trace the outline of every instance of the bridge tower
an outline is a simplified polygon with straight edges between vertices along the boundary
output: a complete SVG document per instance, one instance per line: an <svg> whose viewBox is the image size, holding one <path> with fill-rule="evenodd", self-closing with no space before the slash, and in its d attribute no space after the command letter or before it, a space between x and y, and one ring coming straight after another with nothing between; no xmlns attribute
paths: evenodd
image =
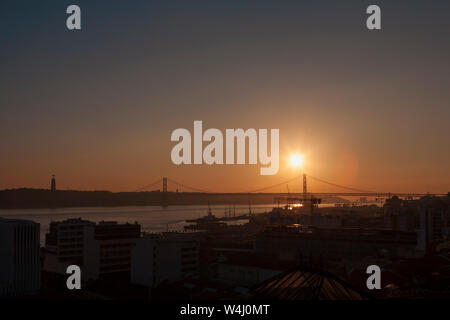
<svg viewBox="0 0 450 320"><path fill-rule="evenodd" d="M166 193L167 193L167 177L163 177L163 192Z"/></svg>
<svg viewBox="0 0 450 320"><path fill-rule="evenodd" d="M307 193L307 178L306 174L303 174L303 198L306 199Z"/></svg>

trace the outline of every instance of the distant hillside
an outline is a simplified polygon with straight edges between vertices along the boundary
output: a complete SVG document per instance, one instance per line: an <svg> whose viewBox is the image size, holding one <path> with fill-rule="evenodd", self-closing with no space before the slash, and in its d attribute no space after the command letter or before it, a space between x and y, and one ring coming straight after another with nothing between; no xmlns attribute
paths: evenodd
<svg viewBox="0 0 450 320"><path fill-rule="evenodd" d="M272 193L244 194L232 193L185 193L169 192L165 193L157 191L147 192L123 192L115 193L107 191L78 191L64 190L52 192L44 189L25 189L4 190L0 191L0 208L4 209L23 208L44 208L67 207L106 206L133 206L156 205L182 205L229 204L243 205L254 204L273 204L276 197L284 197L288 194ZM343 202L347 201L336 197L328 197L323 201L328 202L332 202L337 201ZM290 194L290 196L300 196L295 194Z"/></svg>

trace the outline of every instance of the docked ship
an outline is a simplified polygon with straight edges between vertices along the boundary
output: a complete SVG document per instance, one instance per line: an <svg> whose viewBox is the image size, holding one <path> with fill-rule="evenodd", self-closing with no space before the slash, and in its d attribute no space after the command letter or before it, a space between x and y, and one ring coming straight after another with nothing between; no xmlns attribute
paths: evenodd
<svg viewBox="0 0 450 320"><path fill-rule="evenodd" d="M220 219L213 215L210 207L208 207L208 212L206 216L196 219L186 220L186 222L191 223L183 228L187 231L213 230L220 229L225 227L228 225L224 222L221 222Z"/></svg>
<svg viewBox="0 0 450 320"><path fill-rule="evenodd" d="M218 229L222 229L230 225L225 222L239 221L242 220L250 220L253 216L251 211L251 207L249 205L249 210L248 214L236 215L236 210L234 209L232 214L231 208L225 211L225 216L219 218L212 214L211 208L208 205L208 212L206 216L196 219L185 220L190 224L184 227L185 230L194 231L204 230L207 231L213 231Z"/></svg>

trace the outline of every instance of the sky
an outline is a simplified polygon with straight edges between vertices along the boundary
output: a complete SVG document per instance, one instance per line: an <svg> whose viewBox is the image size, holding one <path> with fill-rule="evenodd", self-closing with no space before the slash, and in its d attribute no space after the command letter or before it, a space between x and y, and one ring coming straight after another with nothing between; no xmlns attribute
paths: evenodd
<svg viewBox="0 0 450 320"><path fill-rule="evenodd" d="M42 1L2 0L0 6L0 189L25 187L48 188L52 174L56 174L58 189L132 191L166 176L187 185L211 191L239 192L261 188L287 180L303 172L334 183L378 192L416 192L447 193L450 189L450 1L424 1L244 1L122 1ZM202 120L204 128L263 128L280 130L280 171L274 176L261 176L256 165L173 165L169 156L175 143L170 141L171 132L179 127L193 131L193 120ZM66 27L66 7L71 4L79 4L82 14L82 31L69 31ZM366 7L371 4L378 4L382 11L382 30L371 31L366 28ZM287 161L292 153L303 154L304 164L301 169L291 167ZM310 187L313 192L343 191L314 181ZM300 190L300 183L293 182L289 185L291 192ZM267 191L284 192L287 188L282 185Z"/></svg>

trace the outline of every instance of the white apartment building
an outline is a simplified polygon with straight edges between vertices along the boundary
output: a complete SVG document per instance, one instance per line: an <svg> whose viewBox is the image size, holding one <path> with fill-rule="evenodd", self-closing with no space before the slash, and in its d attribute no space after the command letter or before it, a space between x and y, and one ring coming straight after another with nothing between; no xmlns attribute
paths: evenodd
<svg viewBox="0 0 450 320"><path fill-rule="evenodd" d="M99 257L99 245L95 240L95 223L80 219L70 219L60 222L51 222L49 231L46 235L45 252L43 269L48 272L66 275L66 268L70 265L78 265L81 269L81 276L84 281L98 278L99 264L98 255Z"/></svg>
<svg viewBox="0 0 450 320"><path fill-rule="evenodd" d="M78 265L81 269L82 281L95 280L104 275L119 272L130 272L131 256L131 250L135 245L136 241L140 238L140 225L136 223L132 224L127 223L123 224L119 224L116 222L103 222L96 223L80 219L69 219L64 221L51 223L49 233L46 234L46 241L44 265L44 270L55 273L62 274L66 274L66 270L69 265Z"/></svg>

